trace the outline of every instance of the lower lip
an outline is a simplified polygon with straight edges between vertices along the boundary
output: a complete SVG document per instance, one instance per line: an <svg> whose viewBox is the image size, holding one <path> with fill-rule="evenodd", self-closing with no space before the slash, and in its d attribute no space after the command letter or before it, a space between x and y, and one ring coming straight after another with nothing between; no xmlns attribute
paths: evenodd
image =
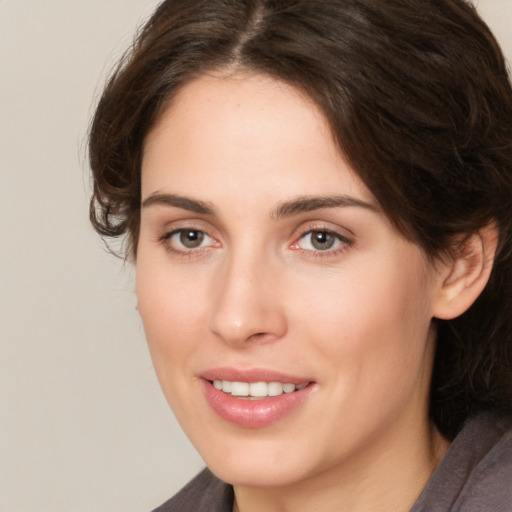
<svg viewBox="0 0 512 512"><path fill-rule="evenodd" d="M244 427L253 428L266 426L278 421L298 407L306 398L314 387L311 383L303 389L289 393L284 393L278 396L259 399L246 399L234 397L216 389L210 381L202 379L201 381L206 398L212 409L222 418L227 421Z"/></svg>

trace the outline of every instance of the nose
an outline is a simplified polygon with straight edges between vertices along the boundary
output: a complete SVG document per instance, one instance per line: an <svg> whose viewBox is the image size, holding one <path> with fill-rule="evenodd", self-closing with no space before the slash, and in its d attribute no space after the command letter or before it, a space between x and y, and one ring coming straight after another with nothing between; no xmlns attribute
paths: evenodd
<svg viewBox="0 0 512 512"><path fill-rule="evenodd" d="M277 278L278 270L262 258L242 256L238 258L233 256L229 261L225 261L215 279L216 294L210 321L210 330L226 343L240 347L245 346L248 341L263 343L275 341L283 337L287 329L285 306L279 299Z"/></svg>

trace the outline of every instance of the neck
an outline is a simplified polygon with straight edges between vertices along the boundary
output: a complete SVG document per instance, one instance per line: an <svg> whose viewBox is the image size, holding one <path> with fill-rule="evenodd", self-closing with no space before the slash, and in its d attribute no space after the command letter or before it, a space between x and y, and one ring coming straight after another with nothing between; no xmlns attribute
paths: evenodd
<svg viewBox="0 0 512 512"><path fill-rule="evenodd" d="M234 512L255 512L263 510L270 512L304 512L314 510L318 512L387 512L391 509L395 512L406 512L410 510L431 476L447 449L449 444L433 426L426 422L426 426L418 437L418 431L395 432L392 426L390 434L398 443L381 437L377 446L365 447L364 453L360 452L336 467L302 480L298 483L280 487L259 488L239 486L235 486L235 497Z"/></svg>

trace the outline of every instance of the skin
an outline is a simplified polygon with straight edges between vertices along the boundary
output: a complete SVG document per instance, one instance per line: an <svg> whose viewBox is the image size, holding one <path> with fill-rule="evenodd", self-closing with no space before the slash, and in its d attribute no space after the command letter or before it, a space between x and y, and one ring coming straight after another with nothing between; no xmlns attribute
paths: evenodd
<svg viewBox="0 0 512 512"><path fill-rule="evenodd" d="M244 74L203 76L184 86L147 136L142 169L142 215L136 268L139 309L161 388L181 425L213 473L235 486L235 511L409 511L448 445L428 420L428 394L435 342L434 316L441 316L449 267L445 264L430 265L419 247L409 242L392 227L373 197L339 152L325 119L312 102L292 87L264 76ZM208 369L220 367L264 368L313 380L311 391L302 403L278 421L258 428L245 428L220 418L206 401L199 376ZM307 212L299 199L313 196L323 198L335 195L351 199L342 206L325 205ZM180 235L185 228L203 236L197 246L186 248ZM333 236L333 247L326 249L315 244L313 236ZM295 209L281 206L295 201Z"/></svg>

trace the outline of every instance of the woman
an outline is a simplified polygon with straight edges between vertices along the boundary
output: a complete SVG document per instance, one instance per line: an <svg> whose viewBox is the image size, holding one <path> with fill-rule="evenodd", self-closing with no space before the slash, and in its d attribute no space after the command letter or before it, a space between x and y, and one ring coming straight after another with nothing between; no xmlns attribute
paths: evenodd
<svg viewBox="0 0 512 512"><path fill-rule="evenodd" d="M512 210L512 92L502 54L490 31L464 0L199 0L165 0L158 8L110 80L99 103L90 133L90 158L94 179L91 219L99 233L110 238L127 234L126 255L136 263L138 302L156 372L171 409L209 467L158 511L409 511L512 511L512 436L510 432L512 387Z"/></svg>

